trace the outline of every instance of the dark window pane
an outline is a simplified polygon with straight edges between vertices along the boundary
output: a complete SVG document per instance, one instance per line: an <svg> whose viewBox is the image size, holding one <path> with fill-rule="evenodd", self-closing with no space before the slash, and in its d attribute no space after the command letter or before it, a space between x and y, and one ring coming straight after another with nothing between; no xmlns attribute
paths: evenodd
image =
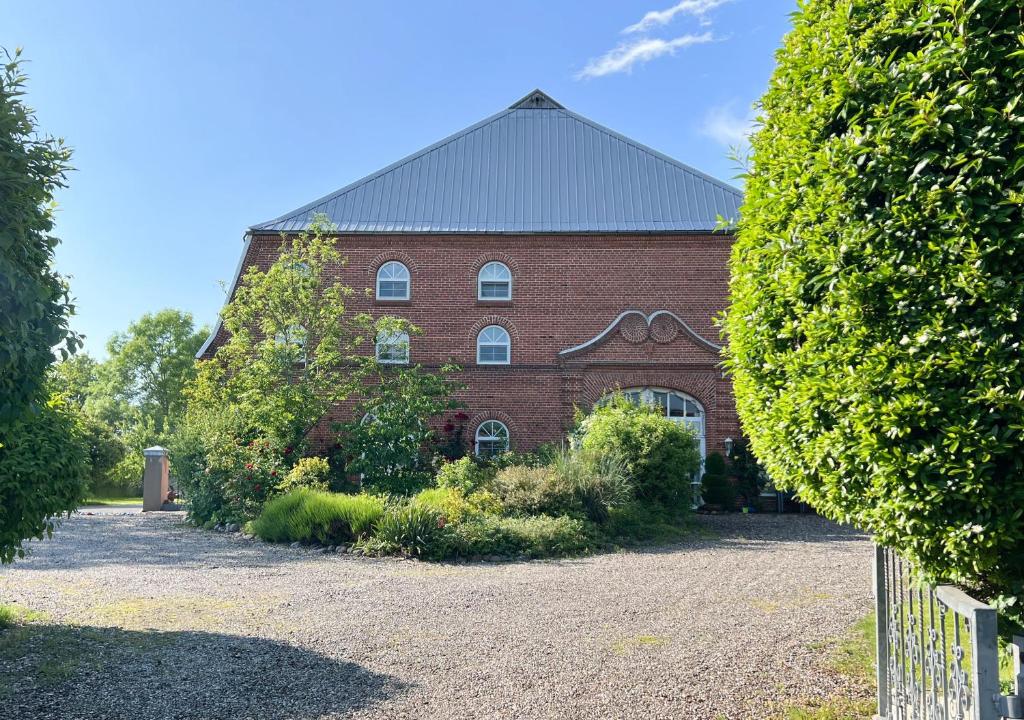
<svg viewBox="0 0 1024 720"><path fill-rule="evenodd" d="M485 281L481 283L481 298L509 298L509 284L506 282L499 282Z"/></svg>
<svg viewBox="0 0 1024 720"><path fill-rule="evenodd" d="M504 362L508 360L507 347L502 345L480 345L480 362Z"/></svg>
<svg viewBox="0 0 1024 720"><path fill-rule="evenodd" d="M407 295L407 281L382 280L379 284L379 292L378 297L385 298L405 298Z"/></svg>

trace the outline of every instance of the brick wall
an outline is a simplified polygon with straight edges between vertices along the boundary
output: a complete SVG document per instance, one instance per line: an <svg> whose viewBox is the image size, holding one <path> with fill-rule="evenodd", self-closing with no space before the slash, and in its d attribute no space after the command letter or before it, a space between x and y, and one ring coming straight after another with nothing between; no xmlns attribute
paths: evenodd
<svg viewBox="0 0 1024 720"><path fill-rule="evenodd" d="M712 320L726 305L730 237L721 235L396 235L368 234L339 236L338 247L347 260L339 279L357 291L350 303L351 311L402 316L421 328L424 334L411 339L410 361L430 367L453 361L464 368L460 379L468 386L462 397L471 419L469 438L483 419L500 419L508 425L515 449L529 449L543 442L560 440L571 421L574 404L586 407L614 387L657 386L681 391L696 398L706 410L707 451L721 450L723 438L739 434L730 384L722 375L717 351L706 343L722 342ZM411 273L410 301L377 302L372 298L377 268L391 259L404 263ZM490 323L504 326L512 339L510 366L476 366L476 334ZM492 259L506 263L513 275L512 302L477 300L477 271ZM272 264L281 242L279 236L254 236L243 266ZM565 356L559 352L594 339L624 312L632 309L646 315L665 309L677 317L662 314L649 324L639 313L627 317L601 341ZM215 350L219 337L207 352Z"/></svg>

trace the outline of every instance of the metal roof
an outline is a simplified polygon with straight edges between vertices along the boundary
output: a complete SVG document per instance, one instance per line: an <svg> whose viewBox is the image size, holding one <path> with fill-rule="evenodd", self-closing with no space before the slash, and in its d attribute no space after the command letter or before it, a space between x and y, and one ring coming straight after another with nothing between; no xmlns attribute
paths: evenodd
<svg viewBox="0 0 1024 720"><path fill-rule="evenodd" d="M572 232L694 232L715 230L719 217L735 221L742 196L739 190L568 110L538 89L504 110L329 195L271 221L252 226L251 231L299 231L307 228L315 214L325 214L340 232L465 233Z"/></svg>

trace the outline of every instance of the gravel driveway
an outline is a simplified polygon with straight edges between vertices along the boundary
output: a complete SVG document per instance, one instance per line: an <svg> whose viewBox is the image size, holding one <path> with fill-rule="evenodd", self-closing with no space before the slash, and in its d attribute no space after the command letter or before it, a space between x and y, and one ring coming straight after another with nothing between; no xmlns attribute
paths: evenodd
<svg viewBox="0 0 1024 720"><path fill-rule="evenodd" d="M836 695L863 697L867 690L827 669L821 647L870 611L870 545L864 537L811 516L738 515L701 517L702 531L685 544L571 560L447 565L316 553L190 528L179 514L106 514L68 519L52 540L32 544L32 556L0 571L0 601L17 603L46 614L36 625L0 633L0 718L228 718L645 718L764 718L782 701Z"/></svg>

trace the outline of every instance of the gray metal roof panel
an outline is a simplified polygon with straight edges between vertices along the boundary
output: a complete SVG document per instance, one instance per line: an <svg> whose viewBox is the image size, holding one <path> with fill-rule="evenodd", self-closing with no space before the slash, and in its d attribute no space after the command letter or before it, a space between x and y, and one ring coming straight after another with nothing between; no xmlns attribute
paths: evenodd
<svg viewBox="0 0 1024 720"><path fill-rule="evenodd" d="M250 231L293 232L307 229L314 216L323 212L340 232L445 233L586 232L707 232L716 229L719 217L735 221L742 196L739 190L562 107L537 90L515 105L320 199L270 221L253 226Z"/></svg>

